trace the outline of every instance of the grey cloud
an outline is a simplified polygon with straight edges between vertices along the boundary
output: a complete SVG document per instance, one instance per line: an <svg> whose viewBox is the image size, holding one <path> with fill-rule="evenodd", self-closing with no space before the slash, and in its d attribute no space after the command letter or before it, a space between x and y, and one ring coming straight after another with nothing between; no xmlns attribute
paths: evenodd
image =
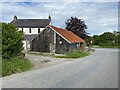
<svg viewBox="0 0 120 90"><path fill-rule="evenodd" d="M13 16L16 15L20 18L48 18L49 13L52 17L53 26L54 25L58 25L56 26L65 28L65 21L72 16L75 16L79 18L83 18L88 26L88 32L92 33L91 34L91 35L96 34L103 33L101 32L112 30L112 29L115 30L117 29L117 14L118 16L117 9L117 3L96 3L92 2L92 3L87 2L82 3L82 2L77 3L73 2L58 2L60 3L54 2L39 2L35 4L33 3L35 5L29 5L17 3L5 3L1 4L4 6L2 7L3 13L2 11L3 18L2 16L3 21L7 22L12 20ZM12 8L9 8L10 7Z"/></svg>

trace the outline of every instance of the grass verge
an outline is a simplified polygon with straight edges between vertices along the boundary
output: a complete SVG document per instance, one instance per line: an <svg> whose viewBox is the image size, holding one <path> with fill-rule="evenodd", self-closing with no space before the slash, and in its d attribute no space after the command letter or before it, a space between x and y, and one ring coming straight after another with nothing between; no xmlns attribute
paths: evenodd
<svg viewBox="0 0 120 90"><path fill-rule="evenodd" d="M120 48L120 45L116 46L96 46L98 47L94 46L92 47L95 48Z"/></svg>
<svg viewBox="0 0 120 90"><path fill-rule="evenodd" d="M31 69L33 65L26 59L20 59L16 57L13 58L9 59L11 60L3 60L2 63L2 77L10 75L17 73L23 72Z"/></svg>
<svg viewBox="0 0 120 90"><path fill-rule="evenodd" d="M65 56L54 56L57 58L79 58L84 57L90 55L90 53L89 52L79 51L75 51L70 53L63 55Z"/></svg>

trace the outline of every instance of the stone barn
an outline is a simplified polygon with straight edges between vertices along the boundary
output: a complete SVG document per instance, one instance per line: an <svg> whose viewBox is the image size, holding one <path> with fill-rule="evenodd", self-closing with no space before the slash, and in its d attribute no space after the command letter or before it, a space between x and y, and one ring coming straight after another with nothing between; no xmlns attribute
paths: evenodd
<svg viewBox="0 0 120 90"><path fill-rule="evenodd" d="M60 28L53 26L49 25L40 33L31 41L31 45L30 50L33 51L43 52L52 53L63 54L77 50L80 50L80 48L82 44L84 41L84 40L76 35L70 31Z"/></svg>

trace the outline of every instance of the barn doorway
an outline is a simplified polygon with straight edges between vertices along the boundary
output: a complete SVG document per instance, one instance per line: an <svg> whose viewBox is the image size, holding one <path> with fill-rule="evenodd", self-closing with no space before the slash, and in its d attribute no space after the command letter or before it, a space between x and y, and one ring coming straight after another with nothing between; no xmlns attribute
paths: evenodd
<svg viewBox="0 0 120 90"><path fill-rule="evenodd" d="M55 44L50 43L50 51L51 53L55 53Z"/></svg>

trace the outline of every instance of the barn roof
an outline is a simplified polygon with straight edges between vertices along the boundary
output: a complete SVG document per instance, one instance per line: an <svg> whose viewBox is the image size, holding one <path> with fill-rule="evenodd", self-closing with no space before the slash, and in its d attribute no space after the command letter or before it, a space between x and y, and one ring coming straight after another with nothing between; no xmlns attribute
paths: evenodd
<svg viewBox="0 0 120 90"><path fill-rule="evenodd" d="M72 32L65 29L57 28L59 27L51 26L50 25L48 26L52 29L59 35L63 38L70 43L72 43L83 42L84 40L78 36L76 35Z"/></svg>
<svg viewBox="0 0 120 90"><path fill-rule="evenodd" d="M17 27L22 28L45 28L48 24L49 26L50 20L51 19L15 19L17 20L11 20L13 21L9 22Z"/></svg>

